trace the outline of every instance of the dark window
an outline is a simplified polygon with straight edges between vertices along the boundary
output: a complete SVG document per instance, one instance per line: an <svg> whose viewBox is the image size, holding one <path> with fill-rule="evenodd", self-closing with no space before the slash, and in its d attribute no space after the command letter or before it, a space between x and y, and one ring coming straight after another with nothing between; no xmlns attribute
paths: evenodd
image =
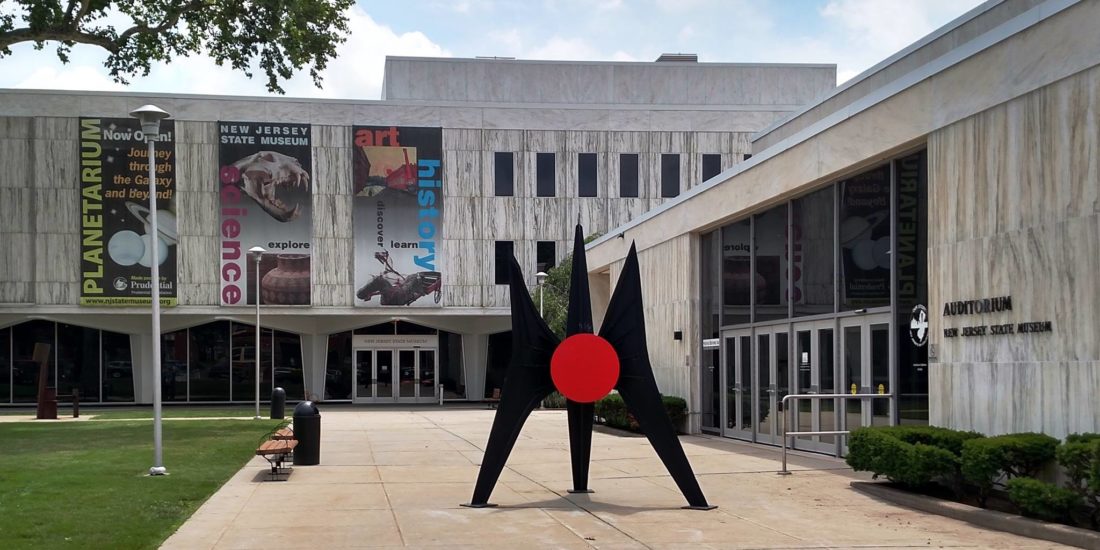
<svg viewBox="0 0 1100 550"><path fill-rule="evenodd" d="M514 245L513 241L495 241L495 276L494 280L495 284L509 284L509 266L514 254Z"/></svg>
<svg viewBox="0 0 1100 550"><path fill-rule="evenodd" d="M10 332L10 328L0 328L0 403L9 403L11 400L11 374L10 353L11 347Z"/></svg>
<svg viewBox="0 0 1100 550"><path fill-rule="evenodd" d="M928 196L926 151L895 160L896 226L895 284L897 284L896 323L899 405L899 421L906 423L928 423L928 345L914 345L910 331L916 304L928 304L928 238Z"/></svg>
<svg viewBox="0 0 1100 550"><path fill-rule="evenodd" d="M282 387L285 391L288 400L299 400L304 399L303 357L300 336L292 333L276 331L274 335L273 349L274 353L274 387Z"/></svg>
<svg viewBox="0 0 1100 550"><path fill-rule="evenodd" d="M678 196L680 192L680 175L679 154L661 154L661 196L664 198L670 198Z"/></svg>
<svg viewBox="0 0 1100 550"><path fill-rule="evenodd" d="M743 160L748 160L754 155L750 154L744 154L743 156Z"/></svg>
<svg viewBox="0 0 1100 550"><path fill-rule="evenodd" d="M162 400L167 401L186 401L188 397L187 391L188 373L187 368L188 364L187 349L187 329L163 334L161 347L162 353ZM116 374L112 372L112 377Z"/></svg>
<svg viewBox="0 0 1100 550"><path fill-rule="evenodd" d="M751 295L753 286L760 290L760 279L751 276L751 221L746 219L723 227L721 240L722 256L722 325L731 325L751 322Z"/></svg>
<svg viewBox="0 0 1100 550"><path fill-rule="evenodd" d="M555 241L537 241L537 271L544 273L556 265L555 245Z"/></svg>
<svg viewBox="0 0 1100 550"><path fill-rule="evenodd" d="M254 325L249 325L233 322L232 327L232 355L231 359L232 371L232 401L253 401L255 397L256 369L256 330ZM268 370L271 363L271 329L261 329L260 352L260 360L261 382L265 378L263 371ZM261 383L261 397L270 394L270 378L267 378L268 382L266 395Z"/></svg>
<svg viewBox="0 0 1100 550"><path fill-rule="evenodd" d="M513 196L514 192L514 178L513 153L509 152L494 152L495 190L495 196Z"/></svg>
<svg viewBox="0 0 1100 550"><path fill-rule="evenodd" d="M581 197L597 197L597 155L594 153L580 153L578 156L578 195Z"/></svg>
<svg viewBox="0 0 1100 550"><path fill-rule="evenodd" d="M721 171L721 154L704 154L702 157L702 180L706 181L718 175Z"/></svg>
<svg viewBox="0 0 1100 550"><path fill-rule="evenodd" d="M838 190L839 196L840 281L841 310L850 310L890 305L890 168L888 164L841 182Z"/></svg>
<svg viewBox="0 0 1100 550"><path fill-rule="evenodd" d="M189 383L191 401L230 401L230 323L226 321L217 321L189 329L190 348Z"/></svg>
<svg viewBox="0 0 1100 550"><path fill-rule="evenodd" d="M102 364L103 368L102 377L102 402L134 402L134 387L130 335L106 331L102 331ZM186 376L185 370L182 376ZM185 379L182 383L187 384Z"/></svg>
<svg viewBox="0 0 1100 550"><path fill-rule="evenodd" d="M795 316L833 313L835 288L834 236L835 186L830 186L792 201L792 224L790 228L790 262L792 277L791 299Z"/></svg>
<svg viewBox="0 0 1100 550"><path fill-rule="evenodd" d="M787 216L787 205L783 204L754 217L755 285L755 322L787 318L787 289L789 269L788 247L786 237L788 221Z"/></svg>
<svg viewBox="0 0 1100 550"><path fill-rule="evenodd" d="M81 400L88 402L100 402L99 378L100 374L99 330L61 323L58 326L58 381L56 389L59 395L71 395L74 389L79 391Z"/></svg>
<svg viewBox="0 0 1100 550"><path fill-rule="evenodd" d="M50 345L48 364L49 378L48 385L53 385L56 350L55 341L55 323L42 320L34 320L16 325L12 328L13 350L13 358L12 362L14 402L36 402L39 368L33 359L34 344L39 343Z"/></svg>
<svg viewBox="0 0 1100 550"><path fill-rule="evenodd" d="M325 384L324 388L325 399L344 400L352 398L352 332L349 331L330 335L328 339Z"/></svg>
<svg viewBox="0 0 1100 550"><path fill-rule="evenodd" d="M619 159L619 163L620 197L634 198L639 196L639 154L620 154Z"/></svg>
<svg viewBox="0 0 1100 550"><path fill-rule="evenodd" d="M537 196L542 197L551 197L555 196L555 153L536 153L536 168Z"/></svg>

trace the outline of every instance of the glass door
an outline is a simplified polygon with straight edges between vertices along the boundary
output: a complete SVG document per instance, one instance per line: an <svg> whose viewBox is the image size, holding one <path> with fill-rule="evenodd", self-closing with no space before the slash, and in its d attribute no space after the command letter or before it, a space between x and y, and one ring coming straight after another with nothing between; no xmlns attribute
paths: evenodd
<svg viewBox="0 0 1100 550"><path fill-rule="evenodd" d="M355 365L353 372L353 381L355 389L353 401L361 403L432 403L438 401L438 371L437 350L433 348L416 348L412 349L354 349Z"/></svg>
<svg viewBox="0 0 1100 550"><path fill-rule="evenodd" d="M793 329L794 359L794 377L793 390L799 394L835 393L834 350L834 321L829 320L795 324ZM836 425L834 400L800 400L791 407L797 411L788 413L787 419L791 424L790 431L816 431L835 430ZM835 453L835 436L798 436L792 439L794 448L823 452Z"/></svg>
<svg viewBox="0 0 1100 550"><path fill-rule="evenodd" d="M755 376L753 384L755 440L762 443L779 444L781 424L783 417L779 409L783 397L790 392L790 373L788 325L784 324L778 326L758 328L756 334Z"/></svg>
<svg viewBox="0 0 1100 550"><path fill-rule="evenodd" d="M840 323L840 389L845 393L892 395L894 386L891 368L893 352L891 344L889 315L875 316L843 319ZM891 399L861 399L844 399L841 414L845 431L862 426L873 425L888 425L893 424Z"/></svg>
<svg viewBox="0 0 1100 550"><path fill-rule="evenodd" d="M355 366L353 374L355 379L354 384L355 392L352 399L356 401L373 399L376 386L373 368L375 351L367 349L357 349L354 354L355 360Z"/></svg>
<svg viewBox="0 0 1100 550"><path fill-rule="evenodd" d="M727 331L723 334L721 352L724 359L725 415L726 421L723 435L753 441L753 394L752 376L753 370L751 329Z"/></svg>
<svg viewBox="0 0 1100 550"><path fill-rule="evenodd" d="M721 429L722 407L722 381L721 350L705 348L702 350L701 391L701 428L703 432L719 434Z"/></svg>

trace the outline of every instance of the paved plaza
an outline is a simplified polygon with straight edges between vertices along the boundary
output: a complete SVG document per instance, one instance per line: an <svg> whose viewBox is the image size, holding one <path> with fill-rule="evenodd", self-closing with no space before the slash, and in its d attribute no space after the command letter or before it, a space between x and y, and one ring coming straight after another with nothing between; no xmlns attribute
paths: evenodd
<svg viewBox="0 0 1100 550"><path fill-rule="evenodd" d="M229 548L566 548L573 549L682 548L786 548L919 547L1052 548L1058 545L974 527L965 523L886 504L852 490L848 483L865 477L850 472L840 460L792 456L792 476L780 476L777 450L709 437L685 436L681 439L708 499L720 508L710 511L681 510L684 500L644 437L596 432L593 438L590 495L569 495L570 469L565 411L536 411L528 422L491 499L499 508L472 509L459 506L469 501L494 411L479 409L372 409L322 410L321 465L295 467L287 482L267 482L267 462L255 458L202 506L162 547L172 549Z"/></svg>

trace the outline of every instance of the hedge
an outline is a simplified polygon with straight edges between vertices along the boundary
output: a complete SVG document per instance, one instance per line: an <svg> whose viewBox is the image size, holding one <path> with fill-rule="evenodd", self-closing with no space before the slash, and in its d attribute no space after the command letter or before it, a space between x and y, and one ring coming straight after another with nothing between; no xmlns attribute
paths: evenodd
<svg viewBox="0 0 1100 550"><path fill-rule="evenodd" d="M1067 488L1079 496L1088 506L1088 521L1094 529L1100 528L1100 434L1086 433L1084 434L1071 434L1055 451L1056 460L1064 468L1067 479Z"/></svg>
<svg viewBox="0 0 1100 550"><path fill-rule="evenodd" d="M1070 521L1075 511L1081 507L1082 501L1081 496L1075 492L1055 485L1031 478L1023 477L1019 477L1008 480L1007 487L1010 499L1025 515L1048 521L1057 521L1066 522Z"/></svg>
<svg viewBox="0 0 1100 550"><path fill-rule="evenodd" d="M904 439L920 439L910 427L896 426L892 427L870 427L853 430L849 436L847 462L855 471L872 471L874 479L882 476L894 482L913 487L921 487L943 478L953 486L957 485L959 458L947 448L920 442L912 443Z"/></svg>
<svg viewBox="0 0 1100 550"><path fill-rule="evenodd" d="M603 423L609 426L632 431L640 431L640 426L628 409L620 394L612 393L595 403L595 413L597 417L601 418ZM687 415L687 404L683 398L672 396L662 396L661 398L666 412L675 427L679 429Z"/></svg>
<svg viewBox="0 0 1100 550"><path fill-rule="evenodd" d="M1044 434L1034 433L1018 433L986 438L972 439L964 442L961 456L962 462L962 473L966 480L977 486L979 503L984 508L993 488L1003 479L1032 477L1048 462L1054 459L1059 440Z"/></svg>

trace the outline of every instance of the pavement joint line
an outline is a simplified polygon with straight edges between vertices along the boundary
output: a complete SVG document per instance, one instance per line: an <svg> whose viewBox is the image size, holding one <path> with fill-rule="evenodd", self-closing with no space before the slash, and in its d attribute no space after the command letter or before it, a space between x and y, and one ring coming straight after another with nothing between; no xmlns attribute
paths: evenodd
<svg viewBox="0 0 1100 550"><path fill-rule="evenodd" d="M505 468L565 500L570 503L575 507L583 511L593 518L616 531L645 548L652 550L652 547L646 544L617 526L600 517L580 504L568 498L563 494L532 478L510 467L505 464ZM434 424L439 428L472 445L483 453L485 452L481 447L452 431L438 424ZM571 528L567 527L565 528L571 532L579 538L582 542L591 547L593 546L590 542ZM559 520L551 516L544 510L541 511L559 524L565 525Z"/></svg>

